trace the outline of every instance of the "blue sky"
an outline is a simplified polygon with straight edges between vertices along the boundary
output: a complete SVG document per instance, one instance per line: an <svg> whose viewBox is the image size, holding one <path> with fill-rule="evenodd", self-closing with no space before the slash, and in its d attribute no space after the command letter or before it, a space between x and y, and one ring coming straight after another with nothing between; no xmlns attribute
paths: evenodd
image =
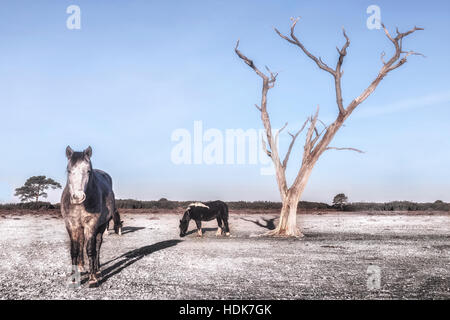
<svg viewBox="0 0 450 320"><path fill-rule="evenodd" d="M392 53L392 46L381 30L368 30L366 8L373 4L380 6L382 20L391 31L408 29L416 25L426 28L405 40L403 47L424 53L427 58L411 57L408 63L390 74L382 82L374 94L357 109L336 137L333 145L363 149L365 154L330 150L318 162L303 196L303 200L330 201L336 193L345 192L351 201L374 201L407 200L419 201L450 200L450 108L449 59L450 3L446 1L346 1L345 5L336 1L106 1L3 1L0 13L0 148L0 202L16 201L12 192L30 176L43 174L65 183L65 148L69 143L75 150L93 146L93 166L109 172L113 177L118 198L155 199L166 197L170 199L279 200L274 176L262 176L258 165L176 165L171 162L172 132L180 127L193 131L194 121L201 120L206 129L261 128L259 116L253 105L260 100L260 81L252 71L238 59L233 50L236 40L240 39L240 50L261 66L267 65L280 73L276 86L270 93L268 106L274 128L280 128L287 120L292 131L320 105L322 119L329 123L337 113L332 77L318 68L297 49L277 36L272 27L288 33L291 17L302 16L297 26L297 35L311 51L333 66L338 56L335 47L343 45L342 26L347 30L351 43L344 65L343 87L344 103L348 103L372 81L381 66L380 52ZM67 8L71 3L81 7L81 30L66 29ZM300 139L292 155L288 175L292 180L299 163L302 147ZM59 190L50 193L49 200L57 202L60 194ZM288 140L284 136L280 141L283 151Z"/></svg>

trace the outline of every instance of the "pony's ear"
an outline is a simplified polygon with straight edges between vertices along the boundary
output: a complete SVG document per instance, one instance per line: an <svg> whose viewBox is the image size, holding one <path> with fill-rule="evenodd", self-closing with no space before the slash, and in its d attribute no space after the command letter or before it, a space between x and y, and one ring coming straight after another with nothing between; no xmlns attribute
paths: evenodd
<svg viewBox="0 0 450 320"><path fill-rule="evenodd" d="M74 152L69 145L68 147L67 145L66 150L66 156L69 160L71 158Z"/></svg>
<svg viewBox="0 0 450 320"><path fill-rule="evenodd" d="M84 150L84 155L89 159L91 158L92 154L92 149L90 145L88 148Z"/></svg>

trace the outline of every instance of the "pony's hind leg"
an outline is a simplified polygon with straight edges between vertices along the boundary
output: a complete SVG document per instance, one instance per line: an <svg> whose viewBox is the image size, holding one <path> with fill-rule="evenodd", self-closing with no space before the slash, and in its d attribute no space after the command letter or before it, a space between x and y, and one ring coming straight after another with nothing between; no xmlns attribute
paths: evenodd
<svg viewBox="0 0 450 320"><path fill-rule="evenodd" d="M222 230L223 226L222 221L220 217L217 217L218 228L216 234L216 236L221 236L222 234Z"/></svg>
<svg viewBox="0 0 450 320"><path fill-rule="evenodd" d="M110 224L109 220L106 224L105 231L104 229L103 235L108 235L109 233L109 222Z"/></svg>
<svg viewBox="0 0 450 320"><path fill-rule="evenodd" d="M224 230L226 236L230 236L230 232L228 222L228 216L227 216L223 218L223 222Z"/></svg>
<svg viewBox="0 0 450 320"><path fill-rule="evenodd" d="M196 220L195 223L196 223L198 235L196 236L201 237L202 237L203 233L202 235L201 220Z"/></svg>
<svg viewBox="0 0 450 320"><path fill-rule="evenodd" d="M222 218L224 227L225 234L226 236L230 236L230 232L228 222L229 213L228 211L228 207L225 203L223 209L222 214L223 214Z"/></svg>
<svg viewBox="0 0 450 320"><path fill-rule="evenodd" d="M101 230L102 232L98 232L96 238L96 256L95 263L96 275L97 277L101 277L101 273L100 268L101 267L100 260L100 248L102 244L103 233L103 230Z"/></svg>

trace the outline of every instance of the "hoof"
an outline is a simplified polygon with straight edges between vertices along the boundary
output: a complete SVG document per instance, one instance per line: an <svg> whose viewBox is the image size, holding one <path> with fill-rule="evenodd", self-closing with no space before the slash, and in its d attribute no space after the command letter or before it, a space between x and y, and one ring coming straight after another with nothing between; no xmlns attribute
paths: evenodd
<svg viewBox="0 0 450 320"><path fill-rule="evenodd" d="M94 288L98 287L98 281L96 280L89 280L89 288Z"/></svg>
<svg viewBox="0 0 450 320"><path fill-rule="evenodd" d="M230 232L226 232L227 233L225 234L228 238L230 236Z"/></svg>
<svg viewBox="0 0 450 320"><path fill-rule="evenodd" d="M118 235L121 236L122 234L122 228L120 227L118 231Z"/></svg>
<svg viewBox="0 0 450 320"><path fill-rule="evenodd" d="M222 234L222 230L220 227L217 229L216 236L221 236Z"/></svg>
<svg viewBox="0 0 450 320"><path fill-rule="evenodd" d="M203 230L198 230L197 237L202 237L203 236L202 231Z"/></svg>
<svg viewBox="0 0 450 320"><path fill-rule="evenodd" d="M80 273L84 273L85 271L84 265L79 265L78 268L78 272Z"/></svg>

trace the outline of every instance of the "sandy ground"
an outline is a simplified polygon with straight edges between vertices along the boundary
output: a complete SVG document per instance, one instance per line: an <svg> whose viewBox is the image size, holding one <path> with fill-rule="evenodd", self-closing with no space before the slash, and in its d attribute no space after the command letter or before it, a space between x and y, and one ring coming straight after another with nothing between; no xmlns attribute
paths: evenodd
<svg viewBox="0 0 450 320"><path fill-rule="evenodd" d="M306 237L300 240L253 237L267 231L276 215L232 215L230 219L232 237L215 237L216 221L204 223L204 238L197 238L195 232L182 239L178 235L178 215L172 214L124 214L125 227L123 237L112 234L105 237L101 252L102 278L100 288L88 288L86 283L76 290L67 287L70 264L69 243L63 220L54 215L0 215L0 299L319 299L450 299L450 215L376 215L346 214L300 215L299 219ZM377 289L376 268L380 270L380 285ZM191 221L190 230L196 225Z"/></svg>

